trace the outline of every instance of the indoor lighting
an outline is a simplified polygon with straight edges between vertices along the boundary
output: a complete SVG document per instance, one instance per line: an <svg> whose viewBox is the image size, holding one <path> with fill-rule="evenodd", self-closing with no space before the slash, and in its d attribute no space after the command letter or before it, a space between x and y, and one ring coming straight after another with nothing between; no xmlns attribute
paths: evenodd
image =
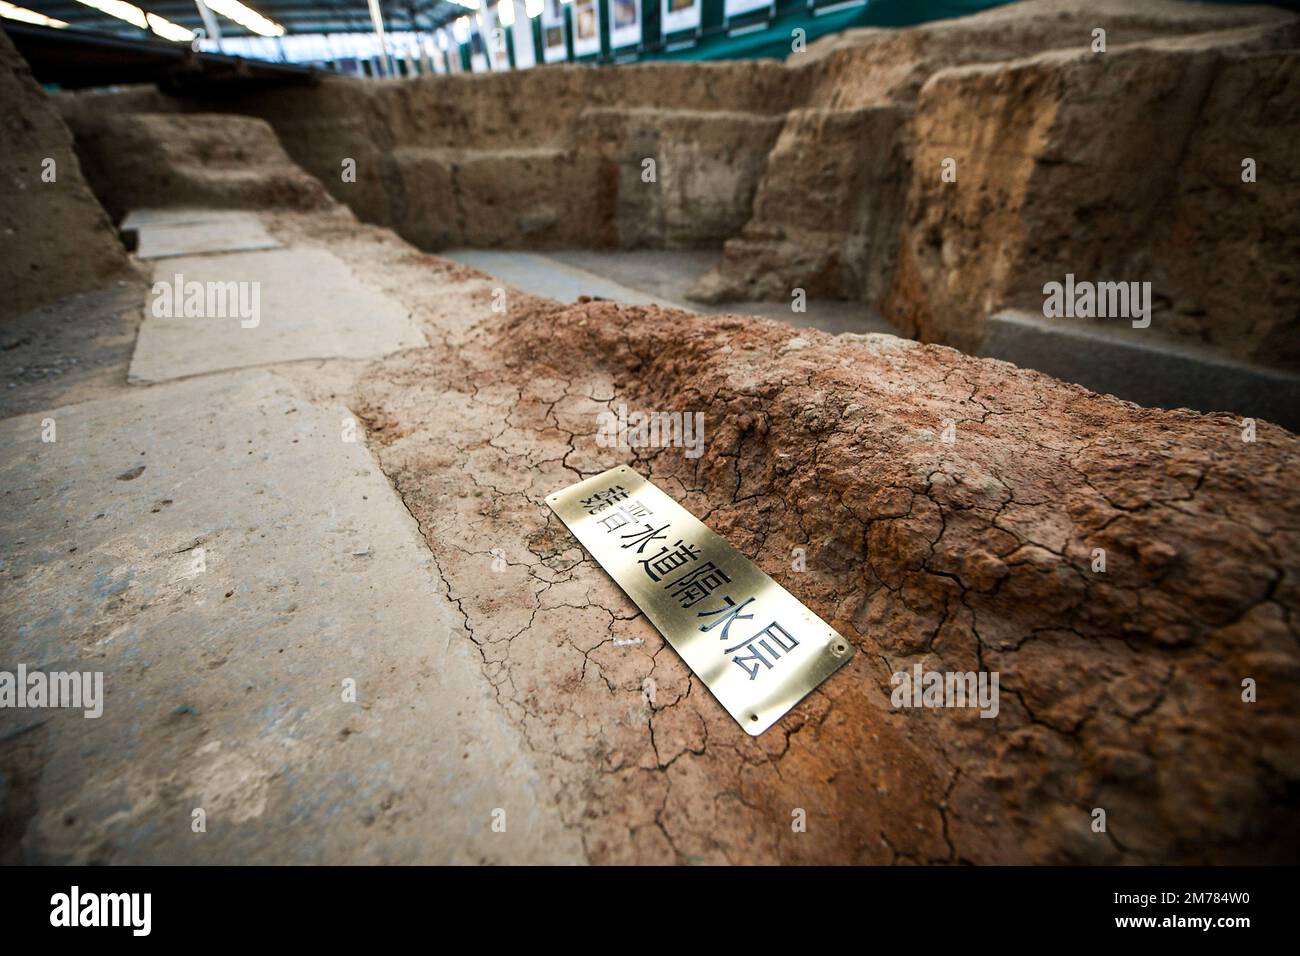
<svg viewBox="0 0 1300 956"><path fill-rule="evenodd" d="M141 29L151 30L155 34L168 40L190 42L193 37L193 32L158 15L146 12L140 8L123 0L77 0L82 4L129 23Z"/></svg>
<svg viewBox="0 0 1300 956"><path fill-rule="evenodd" d="M251 32L264 37L279 37L285 34L285 28L276 22L261 15L238 0L205 0L206 5L213 11L243 26Z"/></svg>
<svg viewBox="0 0 1300 956"><path fill-rule="evenodd" d="M147 13L146 17L150 27L155 34L166 39L175 41L190 42L193 38L193 31L181 26L153 13Z"/></svg>
<svg viewBox="0 0 1300 956"><path fill-rule="evenodd" d="M143 10L123 0L77 0L82 4L129 23L141 29L148 29L148 24Z"/></svg>
<svg viewBox="0 0 1300 956"><path fill-rule="evenodd" d="M0 17L22 22L61 29L70 26L67 22L51 18L34 11L13 5L5 0L0 0Z"/></svg>

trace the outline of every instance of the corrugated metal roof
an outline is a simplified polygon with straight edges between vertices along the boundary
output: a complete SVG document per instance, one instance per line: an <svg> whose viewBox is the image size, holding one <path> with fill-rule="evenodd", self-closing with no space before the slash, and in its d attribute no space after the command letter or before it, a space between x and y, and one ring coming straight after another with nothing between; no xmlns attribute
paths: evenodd
<svg viewBox="0 0 1300 956"><path fill-rule="evenodd" d="M367 0L241 0L246 6L282 25L289 33L328 33L372 30ZM146 33L128 23L74 0L11 0L17 5L66 22L73 27L128 37L143 37ZM470 12L466 8L444 0L380 0L386 29L429 31ZM203 21L193 0L129 0L136 6L189 29L203 28ZM219 26L224 36L248 36L250 31L226 17L218 15Z"/></svg>

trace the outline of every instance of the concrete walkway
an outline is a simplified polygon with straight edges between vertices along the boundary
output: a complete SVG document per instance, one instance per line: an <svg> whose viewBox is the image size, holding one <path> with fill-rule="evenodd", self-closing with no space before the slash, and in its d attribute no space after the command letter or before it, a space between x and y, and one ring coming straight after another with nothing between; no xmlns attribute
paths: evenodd
<svg viewBox="0 0 1300 956"><path fill-rule="evenodd" d="M499 278L511 285L535 295L561 302L574 303L582 296L612 300L634 305L655 305L672 308L690 309L688 304L663 298L622 284L592 271L566 264L554 256L519 251L466 249L449 252L448 257Z"/></svg>
<svg viewBox="0 0 1300 956"><path fill-rule="evenodd" d="M266 251L169 258L153 262L153 276L156 284L130 367L131 382L157 382L229 369L322 358L373 358L425 344L425 339L402 306L359 282L343 261L319 249L272 249ZM197 319L186 314L190 290L202 294L216 289L216 312Z"/></svg>
<svg viewBox="0 0 1300 956"><path fill-rule="evenodd" d="M0 855L2 863L295 863L578 862L585 858L579 838L559 820L522 736L501 709L414 520L378 466L348 408L324 399L339 377L328 361L370 359L425 341L400 304L360 281L341 260L320 250L292 247L161 260L157 274L182 272L187 280L259 282L264 315L258 328L242 328L237 319L146 317L131 360L132 380L174 383L115 388L86 401L0 420L0 504L6 517L0 555L0 670L103 674L102 717L85 717L82 709L0 708L0 780L7 810ZM227 223L196 224L220 239Z"/></svg>
<svg viewBox="0 0 1300 956"><path fill-rule="evenodd" d="M1207 348L1198 348L1142 331L1108 328L1103 320L1088 324L1047 319L1018 310L1005 310L989 317L980 354L1030 368L1147 406L1170 408L1184 407L1205 412L1229 411L1274 422L1292 431L1300 430L1300 375L1232 361Z"/></svg>
<svg viewBox="0 0 1300 956"><path fill-rule="evenodd" d="M527 292L565 303L575 302L582 295L630 304L650 304L707 314L757 315L799 327L819 329L831 333L893 333L897 331L863 303L809 299L804 312L795 312L788 302L743 302L709 305L692 302L685 295L690 288L717 260L718 252L693 250L622 250L607 252L588 250L560 250L542 254L509 250L456 249L441 254L481 270Z"/></svg>

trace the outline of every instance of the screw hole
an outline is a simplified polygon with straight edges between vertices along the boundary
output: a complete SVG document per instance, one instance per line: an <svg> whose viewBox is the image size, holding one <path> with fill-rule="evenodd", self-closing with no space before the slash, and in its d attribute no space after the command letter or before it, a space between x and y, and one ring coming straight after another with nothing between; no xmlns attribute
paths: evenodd
<svg viewBox="0 0 1300 956"><path fill-rule="evenodd" d="M759 718L757 714L751 714L750 716L750 720L754 722L758 722Z"/></svg>

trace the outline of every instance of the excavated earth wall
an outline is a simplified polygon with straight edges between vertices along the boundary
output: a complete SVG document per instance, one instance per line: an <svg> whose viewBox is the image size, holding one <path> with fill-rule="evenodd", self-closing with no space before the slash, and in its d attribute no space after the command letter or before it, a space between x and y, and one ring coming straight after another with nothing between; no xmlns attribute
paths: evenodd
<svg viewBox="0 0 1300 956"><path fill-rule="evenodd" d="M77 127L77 148L84 159L90 184L111 215L120 220L130 210L163 205L247 208L283 207L303 209L326 208L334 203L318 180L308 175L288 157L271 127L263 120L226 114L158 114L125 112L87 115Z"/></svg>
<svg viewBox="0 0 1300 956"><path fill-rule="evenodd" d="M1286 145L1300 137L1300 37L1292 26L1282 30L1248 30L1113 49L1104 54L1061 50L1006 64L952 68L936 73L923 88L916 106L913 177L899 243L899 262L884 310L906 333L968 349L978 348L987 314L1008 305L1040 312L1044 285L1070 274L1088 281L1150 281L1153 331L1204 345L1232 358L1295 369L1300 366L1300 230L1292 218L1300 183ZM956 162L957 183L944 182L937 173L948 157ZM1245 159L1254 161L1257 180L1242 181Z"/></svg>
<svg viewBox="0 0 1300 956"><path fill-rule="evenodd" d="M0 258L0 321L24 314L71 294L95 289L121 281L139 281L102 208L84 180L71 135L6 34L0 29L0 178L6 199L0 205L0 235L4 253Z"/></svg>
<svg viewBox="0 0 1300 956"><path fill-rule="evenodd" d="M382 465L417 520L501 702L549 772L559 806L594 862L1252 862L1294 859L1300 732L1289 687L1300 673L1296 628L1299 440L1269 425L1246 444L1236 418L1144 409L1005 364L886 336L831 336L746 317L711 317L600 302L565 308L512 293L506 317L492 315L493 281L482 276L462 297L429 303L441 330L430 346L376 364L353 399ZM631 463L722 534L853 641L862 652L767 734L748 738L545 506L545 494L618 463ZM598 413L619 406L705 412L706 452L695 461L678 449L616 450L598 445ZM891 705L894 673L924 669L1000 672L1001 710L990 720L971 709L900 709ZM411 258L389 282L410 289L439 260ZM1257 704L1242 701L1245 678L1262 688ZM800 808L811 822L804 833L789 825ZM1091 828L1098 807L1108 814L1105 834Z"/></svg>
<svg viewBox="0 0 1300 956"><path fill-rule="evenodd" d="M1142 0L1031 0L972 16L901 30L857 30L826 39L785 61L649 64L603 69L569 66L503 74L440 76L380 84L336 77L311 88L181 102L151 92L63 98L92 178L133 142L132 120L102 120L104 112L236 111L269 121L293 159L365 220L390 226L418 246L724 248L721 260L690 293L700 301L789 300L793 293L861 301L878 309L907 335L976 351L988 316L1003 307L1042 309L1044 284L1070 273L1090 281L1150 281L1153 320L1149 335L1207 347L1226 357L1288 369L1299 368L1300 183L1287 152L1300 134L1299 20L1277 8ZM1257 182L1241 182L1246 157L1257 163ZM1106 30L1106 52L1093 52L1094 29ZM954 162L955 183L943 177L945 161ZM355 164L355 182L342 175L348 160Z"/></svg>

